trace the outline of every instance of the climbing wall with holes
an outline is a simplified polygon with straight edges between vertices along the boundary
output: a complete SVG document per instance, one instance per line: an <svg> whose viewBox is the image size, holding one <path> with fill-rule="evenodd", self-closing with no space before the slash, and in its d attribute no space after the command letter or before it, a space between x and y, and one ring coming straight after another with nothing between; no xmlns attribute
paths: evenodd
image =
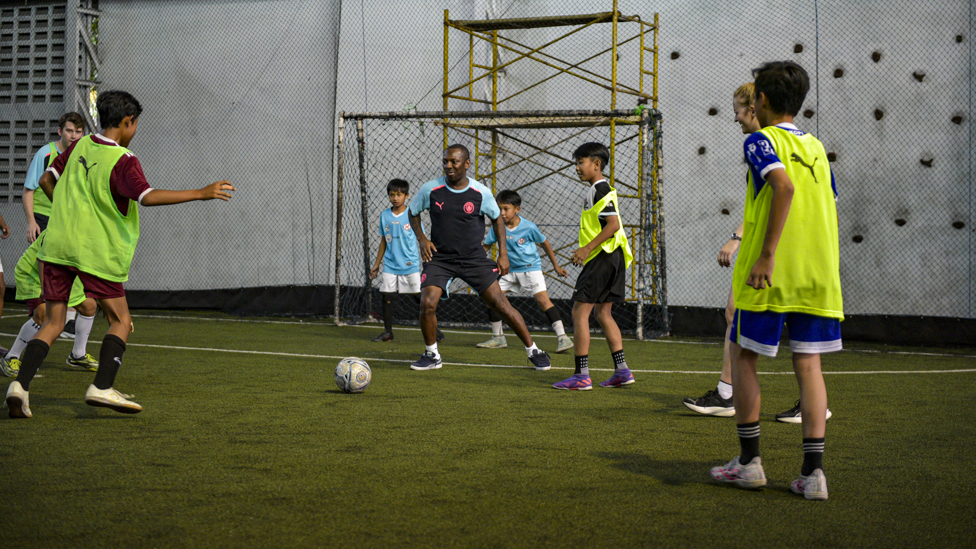
<svg viewBox="0 0 976 549"><path fill-rule="evenodd" d="M842 278L847 313L973 317L974 312L973 206L971 72L973 54L969 2L945 1L925 5L871 1L856 3L768 2L761 11L754 6L718 7L710 14L689 6L662 11L661 107L665 123L665 205L667 232L669 300L674 305L721 307L726 301L732 272L717 265L717 254L741 220L746 170L742 153L743 133L733 121L732 92L751 77L750 70L769 60L793 60L805 67L811 76L811 88L795 124L822 139L838 183ZM750 22L762 22L755 32L744 32Z"/></svg>
<svg viewBox="0 0 976 549"><path fill-rule="evenodd" d="M972 316L971 299L965 299L973 262L970 249L972 226L972 143L970 139L971 47L970 24L964 16L967 2L928 2L923 10L910 3L897 10L875 1L843 8L825 4L821 12L819 91L820 105L819 133L829 153L840 190L842 270L845 294L852 310L876 313Z"/></svg>
<svg viewBox="0 0 976 549"><path fill-rule="evenodd" d="M27 170L34 153L43 145L57 138L58 120L64 111L65 26L65 2L37 3L31 1L30 5L0 6L0 204L20 201Z"/></svg>

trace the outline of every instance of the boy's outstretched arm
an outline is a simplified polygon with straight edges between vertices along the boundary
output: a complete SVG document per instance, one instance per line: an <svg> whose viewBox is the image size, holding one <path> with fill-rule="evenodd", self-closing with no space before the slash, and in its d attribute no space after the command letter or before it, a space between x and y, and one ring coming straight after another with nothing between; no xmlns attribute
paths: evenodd
<svg viewBox="0 0 976 549"><path fill-rule="evenodd" d="M423 262L429 262L432 258L432 254L437 251L434 245L423 233L423 231L418 231L417 228L421 226L421 221L419 215L415 217L412 213L408 213L412 230L417 238L419 251Z"/></svg>
<svg viewBox="0 0 976 549"><path fill-rule="evenodd" d="M620 227L619 216L615 215L606 217L607 225L595 236L591 242L575 251L571 259L573 264L578 266L582 266L593 250L600 246L604 242L613 236Z"/></svg>
<svg viewBox="0 0 976 549"><path fill-rule="evenodd" d="M496 241L499 250L498 254L498 258L496 262L501 276L508 274L509 270L509 262L507 253L506 230L504 221L500 214L493 222L493 230L495 231Z"/></svg>
<svg viewBox="0 0 976 549"><path fill-rule="evenodd" d="M557 275L564 277L568 276L568 272L560 266L552 248L548 240L546 240L540 243L551 262Z"/></svg>
<svg viewBox="0 0 976 549"><path fill-rule="evenodd" d="M768 221L761 252L759 257L752 268L746 284L758 290L765 289L767 285L772 286L771 278L774 268L774 262L776 249L788 216L794 191L792 182L784 169L780 168L770 171L766 178L767 184L771 185L773 192Z"/></svg>
<svg viewBox="0 0 976 549"><path fill-rule="evenodd" d="M170 205L199 200L206 200L219 199L227 201L232 197L229 191L237 191L228 181L217 181L201 189L176 191L172 190L153 189L142 198L140 204L144 206L149 206Z"/></svg>
<svg viewBox="0 0 976 549"><path fill-rule="evenodd" d="M385 237L380 240L379 248L376 259L373 266L370 271L369 276L370 279L374 279L378 276L379 268L385 254L386 249L387 245Z"/></svg>

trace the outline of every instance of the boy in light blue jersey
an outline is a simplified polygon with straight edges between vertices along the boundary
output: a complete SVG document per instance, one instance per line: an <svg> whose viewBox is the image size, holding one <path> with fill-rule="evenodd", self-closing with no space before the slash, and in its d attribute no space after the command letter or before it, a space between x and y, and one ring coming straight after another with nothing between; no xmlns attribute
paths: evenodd
<svg viewBox="0 0 976 549"><path fill-rule="evenodd" d="M409 195L409 184L401 179L392 179L387 186L387 193L392 207L380 213L379 230L381 239L376 259L369 275L374 280L379 274L380 263L384 266L380 284L380 290L385 331L372 340L379 342L393 341L394 337L392 331L393 299L398 293L419 296L421 264L417 240L410 223L406 205ZM438 329L437 340L444 340L443 335Z"/></svg>
<svg viewBox="0 0 976 549"><path fill-rule="evenodd" d="M561 353L573 347L573 341L566 335L562 319L558 310L552 303L548 295L540 257L537 246L542 246L558 275L564 278L568 275L567 271L559 266L552 247L535 223L521 217L521 197L516 191L505 190L498 193L496 200L499 206L502 218L506 226L506 238L510 264L509 273L499 278L499 286L503 292L522 290L532 294L557 334L557 344L556 353ZM475 345L481 348L500 348L507 347L501 316L489 308L489 314L493 335L490 340ZM494 231L488 231L484 244L487 252L497 241Z"/></svg>

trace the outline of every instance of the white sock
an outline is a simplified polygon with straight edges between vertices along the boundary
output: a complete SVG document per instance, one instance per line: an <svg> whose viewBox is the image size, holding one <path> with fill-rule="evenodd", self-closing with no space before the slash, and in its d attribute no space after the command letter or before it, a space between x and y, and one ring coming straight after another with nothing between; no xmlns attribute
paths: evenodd
<svg viewBox="0 0 976 549"><path fill-rule="evenodd" d="M526 353L527 351L527 356L531 357L533 353L533 351L539 350L536 344L534 342L531 346L527 347L525 347Z"/></svg>
<svg viewBox="0 0 976 549"><path fill-rule="evenodd" d="M438 347L436 341L434 344L430 345L426 345L426 351L433 353L435 357L439 357Z"/></svg>
<svg viewBox="0 0 976 549"><path fill-rule="evenodd" d="M560 320L553 323L552 326L557 336L561 337L566 335L563 323L564 321Z"/></svg>
<svg viewBox="0 0 976 549"><path fill-rule="evenodd" d="M33 339L36 334L39 330L40 326L36 324L32 318L27 320L21 328L15 341L11 347L5 358L11 359L20 357L24 349L31 339Z"/></svg>
<svg viewBox="0 0 976 549"><path fill-rule="evenodd" d="M503 336L503 321L491 321L491 325L493 336Z"/></svg>
<svg viewBox="0 0 976 549"><path fill-rule="evenodd" d="M75 337L71 356L75 358L81 358L85 356L87 351L86 349L88 340L93 326L94 316L88 317L78 314L76 318L75 331Z"/></svg>
<svg viewBox="0 0 976 549"><path fill-rule="evenodd" d="M718 383L717 388L719 394L721 398L726 399L730 399L733 394L733 389L731 385L720 380Z"/></svg>
<svg viewBox="0 0 976 549"><path fill-rule="evenodd" d="M66 314L66 322L76 319L77 312L74 310L68 310Z"/></svg>

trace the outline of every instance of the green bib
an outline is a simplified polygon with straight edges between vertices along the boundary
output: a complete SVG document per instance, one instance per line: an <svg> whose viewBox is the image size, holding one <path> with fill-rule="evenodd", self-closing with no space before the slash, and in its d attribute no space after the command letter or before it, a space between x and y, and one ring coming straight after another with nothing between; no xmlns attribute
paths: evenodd
<svg viewBox="0 0 976 549"><path fill-rule="evenodd" d="M110 177L112 170L121 157L130 151L123 147L97 144L88 135L78 141L55 188L52 214L48 227L45 242L38 254L39 259L51 263L70 266L108 281L126 282L139 235L138 204L134 200L129 201L128 214L124 215L118 210L110 189Z"/></svg>
<svg viewBox="0 0 976 549"><path fill-rule="evenodd" d="M744 232L734 270L733 291L736 308L749 311L795 312L844 320L839 270L839 240L837 210L831 183L831 173L823 145L809 133L800 136L778 127L768 127L760 130L770 141L794 187L794 193L787 219L776 252L771 288L756 290L746 285L750 272L762 252L773 194L772 186L766 183L756 195L754 178L749 178L744 215Z"/></svg>
<svg viewBox="0 0 976 549"><path fill-rule="evenodd" d="M602 228L599 219L599 214L606 206L608 202L613 201L614 205L619 204L616 191L611 186L611 191L589 209L582 211L579 232L579 243L580 247L587 245L601 232ZM620 220L620 226L613 236L605 241L597 248L592 251L584 263L587 263L602 251L609 253L622 246L625 257L626 268L629 268L633 260L633 254L630 248L624 229L622 220ZM618 209L618 220L619 218L619 207Z"/></svg>
<svg viewBox="0 0 976 549"><path fill-rule="evenodd" d="M37 255L38 251L41 247L47 231L42 231L37 238L27 249L17 263L15 268L16 300L23 301L40 298L42 294L42 285ZM84 302L86 298L80 277L76 277L71 289L68 306L74 307Z"/></svg>
<svg viewBox="0 0 976 549"><path fill-rule="evenodd" d="M33 209L34 213L50 217L52 209L52 202L39 186L33 194ZM50 152L48 159L48 163L45 169L52 164L59 154L56 144L57 143L53 142L49 144Z"/></svg>

